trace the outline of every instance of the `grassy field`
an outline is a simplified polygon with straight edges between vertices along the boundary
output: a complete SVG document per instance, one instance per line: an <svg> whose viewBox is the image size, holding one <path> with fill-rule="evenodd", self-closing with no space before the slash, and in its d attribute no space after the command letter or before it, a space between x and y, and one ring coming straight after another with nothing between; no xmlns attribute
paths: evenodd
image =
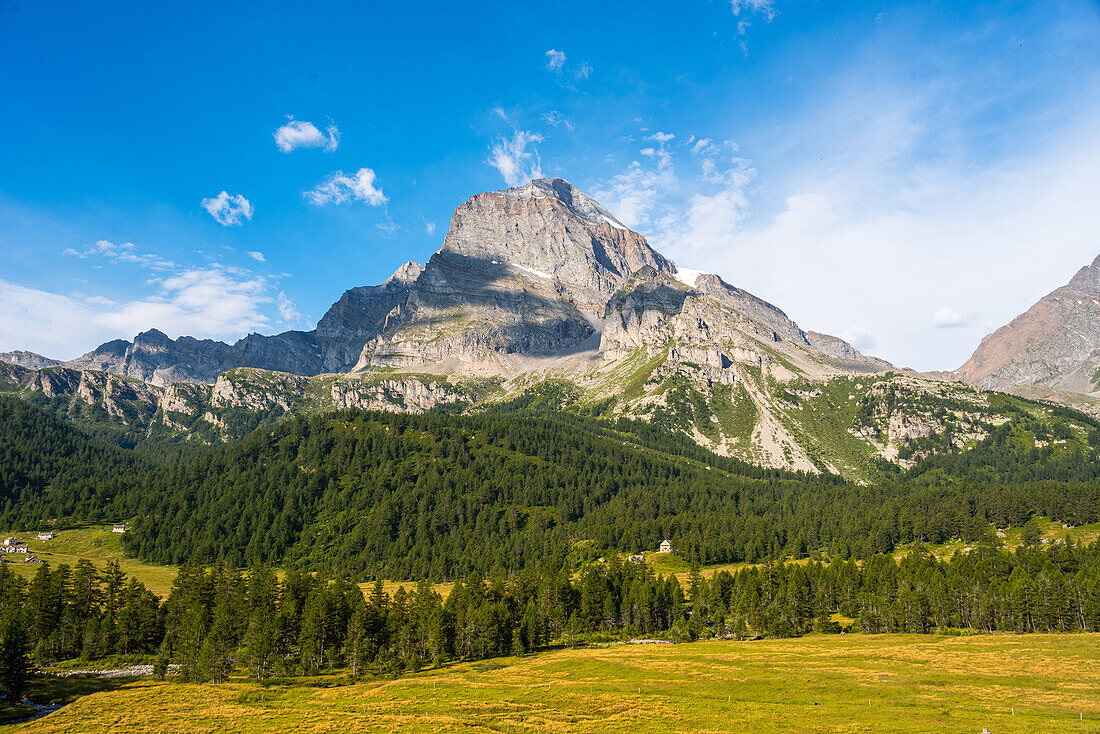
<svg viewBox="0 0 1100 734"><path fill-rule="evenodd" d="M1100 635L995 635L951 637L845 635L748 642L723 641L677 645L619 645L596 649L563 650L529 657L460 664L398 679L339 685L343 678L323 677L264 688L243 681L212 686L136 681L83 697L43 719L11 729L20 732L318 732L337 731L478 732L981 732L984 727L997 734L1033 732L1100 732Z"/></svg>
<svg viewBox="0 0 1100 734"><path fill-rule="evenodd" d="M74 567L80 559L91 560L98 569L103 570L109 561L118 561L122 570L128 575L136 578L152 591L162 597L166 596L177 573L176 567L155 565L125 556L123 552L121 535L111 532L111 525L89 526L56 532L56 537L48 541L36 540L37 531L19 530L10 530L0 533L2 537L15 536L28 544L29 553L54 567L64 563ZM37 571L38 564L24 563L22 554L13 554L6 557L10 562L13 570L29 579Z"/></svg>
<svg viewBox="0 0 1100 734"><path fill-rule="evenodd" d="M122 547L122 535L111 532L111 525L103 525L56 531L56 537L48 541L36 540L37 531L16 530L0 531L0 537L15 536L27 543L29 552L54 567L64 563L74 567L78 561L84 559L92 561L98 569L103 570L109 561L116 560L127 575L137 578L149 589L162 598L167 597L178 570L177 566L165 566L150 564L124 555ZM23 562L24 556L16 553L5 557L10 561L13 570L28 579L32 577L39 565ZM416 581L386 581L383 588L392 596L402 585L408 592L416 588ZM436 590L446 597L453 585L448 582L435 585ZM373 583L364 583L360 585L367 594L372 589Z"/></svg>
<svg viewBox="0 0 1100 734"><path fill-rule="evenodd" d="M1044 541L1049 543L1063 540L1068 537L1076 544L1088 544L1100 539L1100 523L1096 523L1068 528L1061 523L1052 521L1048 518L1038 517L1035 520ZM975 545L958 539L942 544L926 544L926 549L940 559L949 559L957 552L970 550ZM1003 537L998 536L1007 550L1013 551L1022 543L1023 527L1003 529ZM894 555L899 558L909 552L912 546L902 546Z"/></svg>

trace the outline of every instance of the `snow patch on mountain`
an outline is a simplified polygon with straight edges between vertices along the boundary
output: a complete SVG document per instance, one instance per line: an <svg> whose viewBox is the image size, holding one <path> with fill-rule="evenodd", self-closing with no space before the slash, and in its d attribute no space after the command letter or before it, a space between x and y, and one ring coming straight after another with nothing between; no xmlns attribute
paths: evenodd
<svg viewBox="0 0 1100 734"><path fill-rule="evenodd" d="M511 266L541 278L553 280L555 276L544 272L513 263L509 263Z"/></svg>
<svg viewBox="0 0 1100 734"><path fill-rule="evenodd" d="M697 280L700 276L709 274L704 271L686 268L681 267L677 265L674 277L689 287L694 288Z"/></svg>

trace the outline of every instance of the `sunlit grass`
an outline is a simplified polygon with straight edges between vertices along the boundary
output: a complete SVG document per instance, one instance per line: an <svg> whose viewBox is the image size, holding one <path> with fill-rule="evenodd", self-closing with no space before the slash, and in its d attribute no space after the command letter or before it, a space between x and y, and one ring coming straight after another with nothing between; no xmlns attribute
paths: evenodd
<svg viewBox="0 0 1100 734"><path fill-rule="evenodd" d="M460 664L394 680L376 680L350 685L330 685L347 679L321 677L262 688L239 680L220 686L138 682L88 696L18 731L63 732L288 732L369 731L440 732L475 731L518 732L979 732L1098 731L1100 722L1100 635L995 635L956 637L845 635L748 642L723 641L680 645L617 645L599 649L563 650L527 658Z"/></svg>
<svg viewBox="0 0 1100 734"><path fill-rule="evenodd" d="M2 537L15 536L28 544L29 552L54 568L64 563L73 568L80 559L90 560L101 572L109 561L116 560L127 575L136 578L157 595L166 596L177 573L177 567L149 564L123 554L121 534L112 533L112 525L97 525L57 531L53 539L46 541L36 540L37 529L10 530L1 532ZM39 564L25 563L22 554L10 554L5 557L14 571L30 579L37 570Z"/></svg>

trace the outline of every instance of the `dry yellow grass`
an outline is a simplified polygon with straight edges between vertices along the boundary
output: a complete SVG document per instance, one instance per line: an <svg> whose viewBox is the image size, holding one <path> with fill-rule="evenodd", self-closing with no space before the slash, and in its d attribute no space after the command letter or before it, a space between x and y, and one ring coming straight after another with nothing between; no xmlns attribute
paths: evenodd
<svg viewBox="0 0 1100 734"><path fill-rule="evenodd" d="M997 734L1049 731L1100 732L1100 635L935 637L849 635L749 642L722 641L684 645L624 645L547 653L535 657L462 664L399 679L328 687L324 678L265 689L245 682L200 686L143 682L82 698L48 717L16 730L31 732L333 732L342 731L469 732L980 732L984 727Z"/></svg>

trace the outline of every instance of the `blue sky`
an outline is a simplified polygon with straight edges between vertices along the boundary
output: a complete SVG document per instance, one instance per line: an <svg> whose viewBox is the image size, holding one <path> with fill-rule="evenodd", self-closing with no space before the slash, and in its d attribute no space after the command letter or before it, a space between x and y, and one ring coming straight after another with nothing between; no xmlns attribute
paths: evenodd
<svg viewBox="0 0 1100 734"><path fill-rule="evenodd" d="M423 262L441 245L452 209L471 195L543 175L562 176L581 186L682 266L711 270L785 309L803 328L836 333L898 364L931 370L957 367L987 333L1066 280L1100 251L1100 9L1096 3L891 3L705 0L673 3L391 4L36 3L0 1L0 350L26 348L64 359L146 328L231 340L248 333L311 327L346 288L380 282L409 258Z"/></svg>

